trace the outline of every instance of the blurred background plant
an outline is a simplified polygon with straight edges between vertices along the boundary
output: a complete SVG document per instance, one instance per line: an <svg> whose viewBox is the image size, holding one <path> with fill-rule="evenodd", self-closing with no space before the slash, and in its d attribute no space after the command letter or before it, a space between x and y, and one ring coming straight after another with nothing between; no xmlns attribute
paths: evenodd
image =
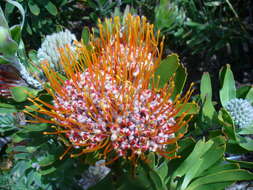
<svg viewBox="0 0 253 190"><path fill-rule="evenodd" d="M39 0L18 0L18 1L26 12L25 19L23 34L23 38L28 49L36 49L40 47L41 41L45 36L54 32L63 30L66 27L72 29L76 29L77 34L81 29L79 24L82 16L87 13L84 10L84 4L82 0L77 1L73 0L47 0L43 1ZM20 17L18 12L13 5L5 2L6 1L1 1L0 4L3 8L8 21L11 25L23 19ZM34 40L28 40L32 38ZM79 26L78 28L75 26Z"/></svg>
<svg viewBox="0 0 253 190"><path fill-rule="evenodd" d="M199 78L193 78L200 76L198 70L202 72L206 70L210 71L211 75L215 75L214 79L219 77L217 74L220 67L230 63L235 72L236 78L241 82L252 82L251 73L253 69L251 62L253 53L251 47L253 43L252 35L253 29L252 2L248 1L243 2L224 0L215 1L207 0L200 1L194 0L161 0L155 11L155 19L154 21L156 29L160 29L165 36L169 45L169 49L177 52L183 57L183 61L188 64L189 72L192 73L193 80L199 80Z"/></svg>

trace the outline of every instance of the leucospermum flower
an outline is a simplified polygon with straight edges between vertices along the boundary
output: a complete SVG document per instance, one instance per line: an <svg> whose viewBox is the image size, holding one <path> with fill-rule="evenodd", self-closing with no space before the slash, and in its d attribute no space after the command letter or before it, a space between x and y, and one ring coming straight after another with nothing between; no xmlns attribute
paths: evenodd
<svg viewBox="0 0 253 190"><path fill-rule="evenodd" d="M167 158L172 158L166 150L167 145L175 143L183 136L178 132L189 120L183 120L188 113L178 114L190 98L192 92L191 88L184 97L177 96L173 101L171 99L174 87L173 79L161 89L158 88L158 83L154 76L155 70L160 64L163 42L159 43L153 32L153 26L148 23L145 17L127 15L122 25L118 16L113 19L106 20L105 24L99 23L100 35L97 39L94 35L91 35L91 42L86 46L81 43L77 43L78 60L71 52L67 55L62 52L61 63L67 78L65 81L56 71L50 68L49 64L44 64L43 68L44 72L48 79L50 87L45 88L53 98L53 104L47 103L38 98L30 99L38 109L30 107L31 111L35 111L48 117L39 116L28 112L27 113L37 119L30 122L40 123L51 123L57 131L48 134L64 134L71 144L64 154L72 148L78 148L81 152L70 155L74 157L97 151L100 153L101 158L107 160L107 164L121 157L130 160L134 163L139 159L145 159L145 155L149 152L155 152Z"/></svg>
<svg viewBox="0 0 253 190"><path fill-rule="evenodd" d="M253 124L253 107L249 101L245 99L237 98L236 98L229 100L225 107L226 110L228 111L232 118L236 126L240 128L245 128Z"/></svg>

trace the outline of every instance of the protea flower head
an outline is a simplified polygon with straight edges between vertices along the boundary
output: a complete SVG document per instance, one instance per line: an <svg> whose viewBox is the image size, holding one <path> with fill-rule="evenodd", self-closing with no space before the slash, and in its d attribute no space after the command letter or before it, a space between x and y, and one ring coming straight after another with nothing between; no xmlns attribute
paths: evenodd
<svg viewBox="0 0 253 190"><path fill-rule="evenodd" d="M173 79L162 88L158 89L158 82L154 76L155 69L160 65L163 42L159 43L159 37L155 38L152 25L147 22L145 17L133 16L129 14L121 23L119 16L112 19L106 20L105 24L99 23L100 36L96 37L92 33L89 45L77 44L78 59L70 52L66 55L62 50L61 59L61 64L66 74L66 81L62 77L47 64L43 63L43 70L48 79L50 85L44 88L53 96L53 104L47 103L38 98L30 99L39 109L28 107L31 111L35 111L48 117L40 116L27 112L35 118L34 123L50 123L57 130L51 133L47 132L44 134L64 134L71 144L64 154L72 148L76 148L81 152L70 155L74 157L93 152L99 152L100 158L107 160L106 165L119 158L123 158L130 160L134 163L139 159L145 159L145 155L150 152L155 152L165 157L170 158L169 153L166 149L167 145L176 143L178 139L184 136L179 131L190 119L184 120L187 113L179 114L191 96L192 90L191 88L184 97L177 96L173 101L171 99L174 87Z"/></svg>
<svg viewBox="0 0 253 190"><path fill-rule="evenodd" d="M249 101L245 99L237 98L233 98L235 99L231 99L226 105L225 108L229 113L234 122L235 125L240 128L245 128L249 126L251 124L253 124L253 107Z"/></svg>

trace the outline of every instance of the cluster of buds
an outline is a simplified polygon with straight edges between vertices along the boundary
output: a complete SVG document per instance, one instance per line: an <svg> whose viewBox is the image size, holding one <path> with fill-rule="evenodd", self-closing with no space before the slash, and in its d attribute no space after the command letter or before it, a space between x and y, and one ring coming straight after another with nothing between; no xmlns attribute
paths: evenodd
<svg viewBox="0 0 253 190"><path fill-rule="evenodd" d="M66 53L66 49L61 51L61 59L60 64L63 69L67 79L65 80L48 64L42 64L43 69L51 87L44 87L54 99L52 104L47 103L38 98L30 99L38 109L28 107L31 111L35 111L48 117L44 117L26 112L36 118L35 123L42 122L52 124L58 130L54 132L46 132L46 134L64 134L71 144L64 155L72 148L76 148L82 151L70 155L73 157L96 151L100 152L101 157L110 163L119 158L124 158L136 162L138 158L145 159L145 155L149 152L155 152L165 157L170 158L175 157L168 154L166 148L168 144L173 144L183 135L178 132L189 120L185 120L186 113L179 114L184 106L188 101L192 93L192 89L189 90L184 97L176 96L174 100L171 100L174 88L174 82L172 80L162 88L158 88L158 83L154 76L155 71L160 63L163 46L163 41L159 43L159 37L155 38L153 31L153 26L148 23L145 17L133 16L129 14L124 21L124 25L121 24L119 17L105 21L105 24L99 23L100 35L99 39L92 33L90 42L88 46L81 43L76 43L76 50L75 57L70 50Z"/></svg>

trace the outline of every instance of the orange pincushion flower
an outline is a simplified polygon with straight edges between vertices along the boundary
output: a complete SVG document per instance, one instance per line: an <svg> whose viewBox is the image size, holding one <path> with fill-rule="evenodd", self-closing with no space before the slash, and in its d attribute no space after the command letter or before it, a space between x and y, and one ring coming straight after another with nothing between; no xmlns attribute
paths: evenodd
<svg viewBox="0 0 253 190"><path fill-rule="evenodd" d="M86 46L80 43L77 44L77 54L62 54L61 62L67 77L65 81L52 69L46 64L43 65L43 69L49 81L50 87L45 88L53 98L53 104L49 104L43 101L38 98L30 99L38 108L36 112L50 117L50 120L31 114L36 120L30 122L41 123L49 123L57 126L57 131L50 134L56 134L63 133L72 145L68 148L67 152L71 147L78 148L82 148L79 154L70 154L73 157L99 150L104 159L110 158L112 161L120 157L128 159L134 162L139 158L145 159L146 152L155 152L167 158L166 145L174 143L183 135L177 133L180 128L186 125L188 121L184 121L185 113L178 117L176 117L191 96L192 90L189 90L183 98L177 96L174 101L170 100L173 93L174 82L172 81L159 90L154 79L154 73L160 62L161 54L158 49L159 44L153 33L153 25L148 24L145 18L140 19L140 17L128 15L124 21L126 23L121 26L119 17L115 17L113 22L110 20L106 20L105 25L99 24L100 33L100 37L96 38L92 34L90 45ZM160 42L160 50L164 44ZM75 57L78 53L78 59ZM111 155L115 155L113 159Z"/></svg>

